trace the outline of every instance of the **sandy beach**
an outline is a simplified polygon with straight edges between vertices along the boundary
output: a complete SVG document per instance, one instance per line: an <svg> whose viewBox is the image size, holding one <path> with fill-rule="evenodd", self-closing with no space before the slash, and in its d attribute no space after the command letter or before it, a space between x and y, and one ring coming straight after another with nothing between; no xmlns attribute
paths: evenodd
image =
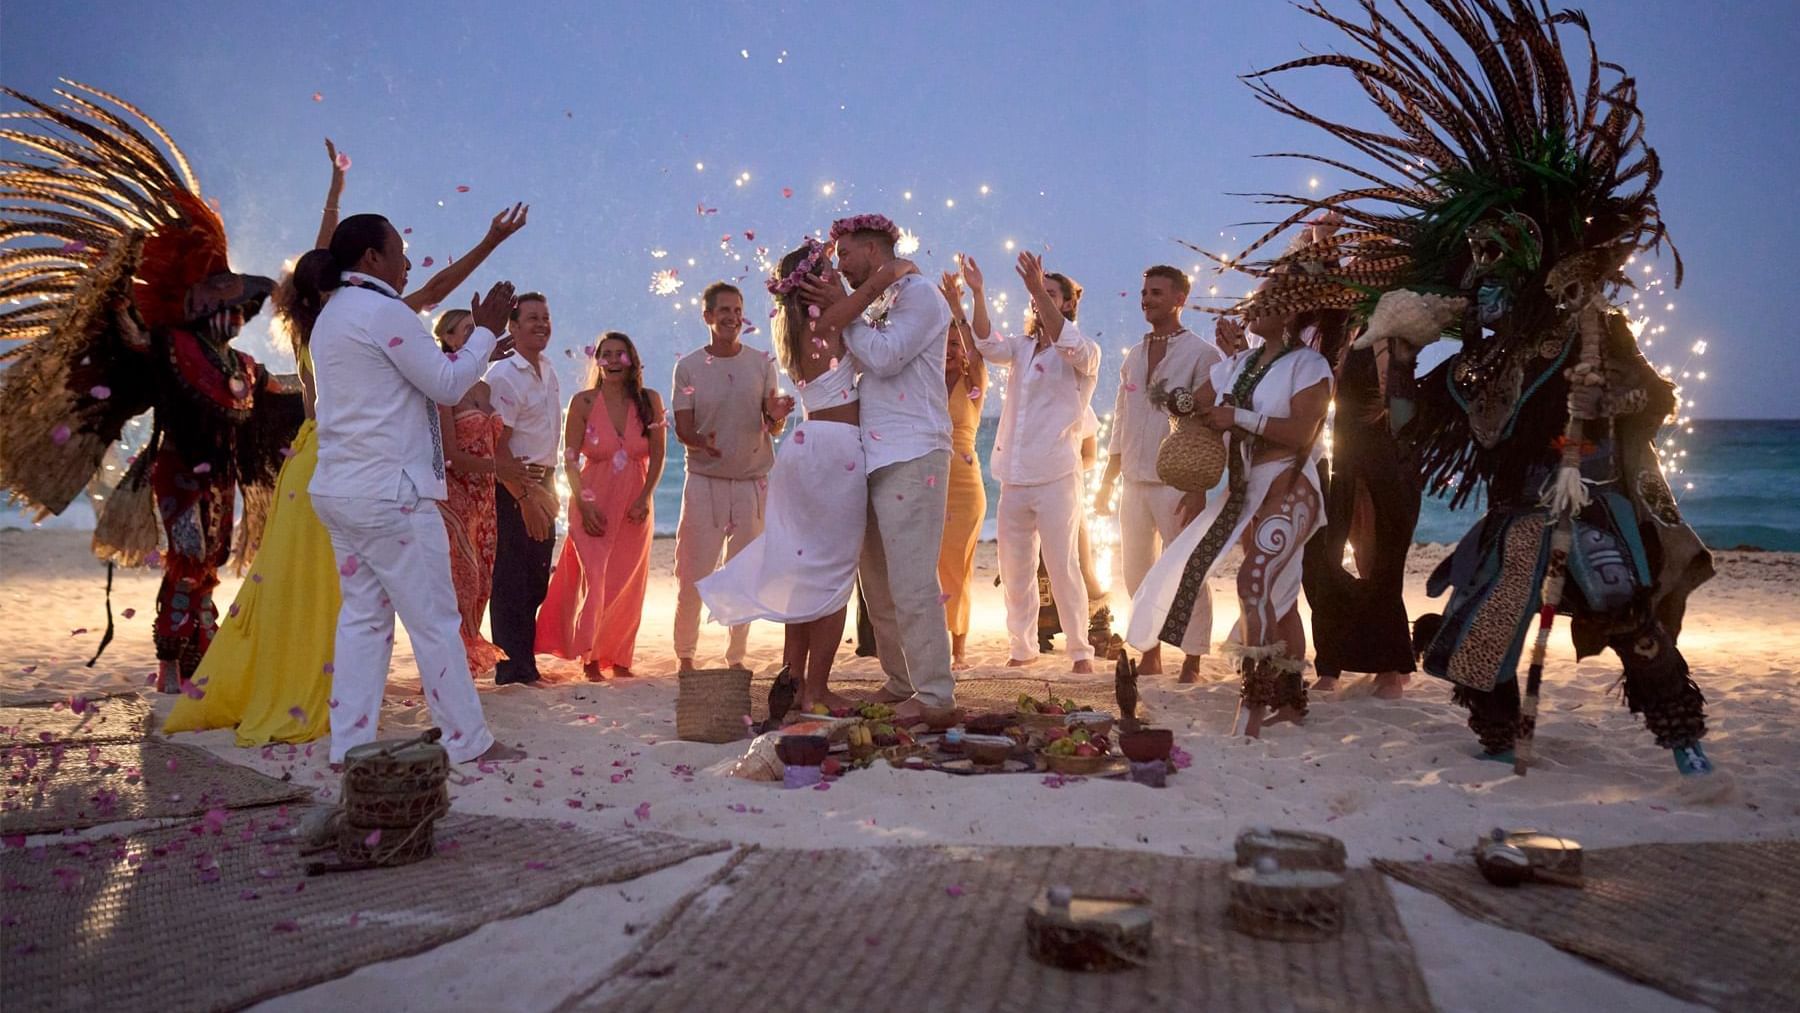
<svg viewBox="0 0 1800 1013"><path fill-rule="evenodd" d="M744 747L676 741L674 660L667 641L673 604L672 541L658 540L634 680L587 684L573 664L545 660L542 687L480 688L496 736L527 748L532 759L452 787L454 808L466 812L563 820L592 827L642 824L677 836L788 847L863 847L900 844L1075 844L1223 858L1242 827L1264 823L1324 830L1345 840L1354 865L1376 858L1449 859L1488 826L1533 826L1576 837L1589 848L1643 842L1764 839L1800 835L1800 746L1790 730L1800 714L1793 678L1800 651L1800 554L1721 553L1719 576L1692 599L1682 643L1709 704L1713 728L1706 744L1721 772L1704 783L1679 783L1670 761L1617 700L1618 665L1607 655L1578 664L1560 630L1547 671L1539 766L1525 779L1474 757L1475 746L1444 684L1418 675L1402 701L1374 700L1364 680L1315 703L1305 727L1275 726L1260 743L1227 737L1237 687L1224 659L1209 656L1198 686L1147 677L1143 688L1152 719L1173 729L1195 763L1162 791L1098 780L1053 787L1036 775L957 778L876 768L839 779L828 791L796 791L704 773ZM536 914L495 924L420 956L379 964L267 1004L283 1010L372 1003L395 1009L543 1009L601 980L635 942L633 936L725 861L713 854L620 886L591 888ZM104 627L103 568L89 556L84 532L0 530L0 657L10 700L143 689L155 663L148 629L158 575L138 570L116 576L117 638L97 668L84 667ZM1520 935L1463 918L1435 897L1395 883L1392 888L1436 1005L1452 1011L1559 1007L1669 1009L1686 1005ZM323 746L240 750L226 731L177 737L233 761L335 794ZM979 555L969 680L1008 674L992 544ZM383 736L402 736L429 724L405 639L400 640L383 715ZM1079 680L1052 656L1027 671L1069 696L1111 706L1111 678ZM751 634L751 665L761 674L777 667L780 628L760 624ZM1428 609L1423 577L1444 550L1415 549L1406 592L1414 613ZM1235 616L1229 582L1215 582L1216 641ZM877 668L844 648L838 669L845 678L874 678ZM720 662L723 630L704 630L701 664ZM218 598L223 611L238 583L229 577ZM154 697L160 717L172 698Z"/></svg>

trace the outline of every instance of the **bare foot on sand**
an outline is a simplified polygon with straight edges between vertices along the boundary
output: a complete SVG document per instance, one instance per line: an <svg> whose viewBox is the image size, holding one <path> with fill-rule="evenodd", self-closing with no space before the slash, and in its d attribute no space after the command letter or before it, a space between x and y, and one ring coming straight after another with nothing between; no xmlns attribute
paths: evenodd
<svg viewBox="0 0 1800 1013"><path fill-rule="evenodd" d="M525 759L527 755L524 750L506 745L497 741L492 746L477 758L477 762L513 762Z"/></svg>
<svg viewBox="0 0 1800 1013"><path fill-rule="evenodd" d="M731 663L727 666L730 670L739 671L750 671L750 667L740 661Z"/></svg>
<svg viewBox="0 0 1800 1013"><path fill-rule="evenodd" d="M596 663L591 661L583 664L583 673L587 680L591 682L602 682L607 680L607 677Z"/></svg>
<svg viewBox="0 0 1800 1013"><path fill-rule="evenodd" d="M830 710L846 709L854 709L859 706L859 701L855 700L833 691L827 689L816 698L814 702L823 704Z"/></svg>
<svg viewBox="0 0 1800 1013"><path fill-rule="evenodd" d="M635 673L630 669L622 665L614 665L611 669L611 673L614 678L635 678Z"/></svg>
<svg viewBox="0 0 1800 1013"><path fill-rule="evenodd" d="M965 671L970 670L971 666L964 657L954 657L951 667L952 671Z"/></svg>
<svg viewBox="0 0 1800 1013"><path fill-rule="evenodd" d="M1196 656L1188 656L1184 660L1178 681L1182 684L1192 684L1197 683L1199 678L1200 658Z"/></svg>
<svg viewBox="0 0 1800 1013"><path fill-rule="evenodd" d="M1340 677L1335 675L1329 676L1321 675L1315 681L1311 688L1313 692L1320 693L1335 694L1340 688Z"/></svg>
<svg viewBox="0 0 1800 1013"><path fill-rule="evenodd" d="M692 658L678 658L678 674L692 672L696 670L694 663Z"/></svg>
<svg viewBox="0 0 1800 1013"><path fill-rule="evenodd" d="M1094 669L1091 661L1087 660L1083 660L1074 663L1072 670L1074 674L1083 675L1090 675L1094 673Z"/></svg>
<svg viewBox="0 0 1800 1013"><path fill-rule="evenodd" d="M1374 680L1374 696L1380 699L1391 700L1400 699L1409 680L1409 676L1403 673L1395 672L1386 672L1377 674Z"/></svg>
<svg viewBox="0 0 1800 1013"><path fill-rule="evenodd" d="M1032 665L1037 661L1035 657L1030 659L1009 659L1007 663L1007 667L1012 668L1017 668L1028 667Z"/></svg>
<svg viewBox="0 0 1800 1013"><path fill-rule="evenodd" d="M1142 653L1138 666L1138 675L1159 675L1163 674L1161 662L1160 644Z"/></svg>
<svg viewBox="0 0 1800 1013"><path fill-rule="evenodd" d="M1261 729L1264 719L1264 709L1260 706L1252 707L1240 701L1234 722L1234 734L1253 739L1259 739Z"/></svg>
<svg viewBox="0 0 1800 1013"><path fill-rule="evenodd" d="M884 688L867 695L863 699L867 702L890 704L896 704L908 700L911 696L892 693Z"/></svg>

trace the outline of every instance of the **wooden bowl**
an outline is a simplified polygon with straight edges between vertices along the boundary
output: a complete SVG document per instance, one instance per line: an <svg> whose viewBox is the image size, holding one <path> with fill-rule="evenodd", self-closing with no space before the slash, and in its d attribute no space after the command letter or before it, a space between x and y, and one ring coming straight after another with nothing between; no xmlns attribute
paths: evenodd
<svg viewBox="0 0 1800 1013"><path fill-rule="evenodd" d="M1134 762L1143 763L1168 759L1173 746L1173 732L1168 729L1141 729L1122 734L1119 739L1120 748L1127 757Z"/></svg>
<svg viewBox="0 0 1800 1013"><path fill-rule="evenodd" d="M982 714L968 718L963 725L968 733L983 735L1002 735L1006 728L1016 723L1014 715L1008 714Z"/></svg>
<svg viewBox="0 0 1800 1013"><path fill-rule="evenodd" d="M966 735L963 739L963 753L978 764L992 766L1002 764L1011 754L1015 746L1014 740L1006 736L984 735Z"/></svg>
<svg viewBox="0 0 1800 1013"><path fill-rule="evenodd" d="M1113 758L1105 754L1088 757L1059 755L1047 753L1039 753L1045 764L1052 772L1067 775L1084 776L1093 774L1109 764Z"/></svg>
<svg viewBox="0 0 1800 1013"><path fill-rule="evenodd" d="M818 766L823 763L829 751L829 738L821 735L787 735L777 739L776 748L778 757L784 765L799 766Z"/></svg>

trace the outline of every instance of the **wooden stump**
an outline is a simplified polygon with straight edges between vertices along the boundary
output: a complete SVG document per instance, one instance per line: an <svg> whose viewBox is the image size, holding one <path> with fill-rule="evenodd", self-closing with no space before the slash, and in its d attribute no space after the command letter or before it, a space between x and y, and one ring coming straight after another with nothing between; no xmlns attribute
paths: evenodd
<svg viewBox="0 0 1800 1013"><path fill-rule="evenodd" d="M1128 898L1071 896L1052 898L1052 890L1045 890L1031 903L1025 916L1029 951L1035 959L1052 966L1078 971L1114 971L1140 966L1149 959L1152 938L1153 916L1146 902Z"/></svg>

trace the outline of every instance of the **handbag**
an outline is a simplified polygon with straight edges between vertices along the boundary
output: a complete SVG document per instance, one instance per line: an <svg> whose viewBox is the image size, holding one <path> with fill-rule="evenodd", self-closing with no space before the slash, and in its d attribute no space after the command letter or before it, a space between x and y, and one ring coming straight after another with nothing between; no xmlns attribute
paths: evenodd
<svg viewBox="0 0 1800 1013"><path fill-rule="evenodd" d="M1224 472L1227 460L1227 450L1223 434L1204 425L1196 414L1191 413L1175 417L1172 431L1159 445L1156 463L1157 474L1160 481L1183 492L1205 492L1217 485Z"/></svg>

